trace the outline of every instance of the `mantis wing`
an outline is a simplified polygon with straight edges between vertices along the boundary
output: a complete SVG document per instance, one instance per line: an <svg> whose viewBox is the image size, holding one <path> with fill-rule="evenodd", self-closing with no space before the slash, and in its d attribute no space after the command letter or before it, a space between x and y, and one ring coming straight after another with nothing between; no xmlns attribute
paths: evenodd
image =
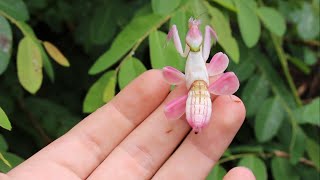
<svg viewBox="0 0 320 180"><path fill-rule="evenodd" d="M210 85L208 89L210 93L217 95L230 95L236 92L239 88L240 84L238 79L236 75L232 72L228 72L223 74L218 78L218 79L211 84Z"/></svg>
<svg viewBox="0 0 320 180"><path fill-rule="evenodd" d="M181 83L185 82L185 75L183 73L176 69L172 67L168 66L167 66L163 68L162 73L164 78L169 84L174 85L183 84Z"/></svg>
<svg viewBox="0 0 320 180"><path fill-rule="evenodd" d="M164 109L165 115L169 120L174 120L178 119L185 113L187 97L189 96L185 95L180 97L179 97L173 100L167 104L166 104Z"/></svg>
<svg viewBox="0 0 320 180"><path fill-rule="evenodd" d="M227 68L229 63L229 59L228 59L227 55L221 52L219 52L215 54L210 61L210 62L207 66L208 75L210 76L214 76L223 73Z"/></svg>

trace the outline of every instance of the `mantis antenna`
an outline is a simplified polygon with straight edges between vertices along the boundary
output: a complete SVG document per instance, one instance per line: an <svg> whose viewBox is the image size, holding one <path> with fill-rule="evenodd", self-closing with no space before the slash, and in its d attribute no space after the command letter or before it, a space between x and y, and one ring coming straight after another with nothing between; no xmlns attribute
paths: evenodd
<svg viewBox="0 0 320 180"><path fill-rule="evenodd" d="M205 11L201 13L194 18L197 19L198 19L202 16L208 12L206 11Z"/></svg>

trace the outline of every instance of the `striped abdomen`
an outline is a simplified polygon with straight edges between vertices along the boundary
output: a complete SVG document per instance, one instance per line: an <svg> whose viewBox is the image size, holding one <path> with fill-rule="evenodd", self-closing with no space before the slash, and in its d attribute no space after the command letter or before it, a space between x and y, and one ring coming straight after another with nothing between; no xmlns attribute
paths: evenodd
<svg viewBox="0 0 320 180"><path fill-rule="evenodd" d="M192 84L189 91L186 106L186 118L188 122L195 132L196 133L197 133L206 125L207 125L210 119L212 110L211 108L212 104L209 91L208 92L207 83L201 80L197 80L192 83Z"/></svg>

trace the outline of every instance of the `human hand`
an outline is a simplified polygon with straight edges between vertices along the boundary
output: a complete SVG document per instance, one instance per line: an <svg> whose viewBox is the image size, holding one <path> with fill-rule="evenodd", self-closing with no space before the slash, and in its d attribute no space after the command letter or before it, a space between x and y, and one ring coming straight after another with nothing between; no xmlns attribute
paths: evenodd
<svg viewBox="0 0 320 180"><path fill-rule="evenodd" d="M196 135L191 132L187 121L183 120L168 121L164 114L164 104L187 91L184 87L178 87L168 95L171 87L163 80L160 70L150 70L139 77L130 84L111 101L87 117L67 133L6 174L0 174L0 179L22 179L26 180L47 179L66 179L70 180L77 179L183 179L204 179L229 145L243 122L245 115L245 108L240 99L234 96L221 96L214 98L212 116L210 123L202 132ZM224 179L244 179L248 180L255 179L250 170L238 167L230 170Z"/></svg>

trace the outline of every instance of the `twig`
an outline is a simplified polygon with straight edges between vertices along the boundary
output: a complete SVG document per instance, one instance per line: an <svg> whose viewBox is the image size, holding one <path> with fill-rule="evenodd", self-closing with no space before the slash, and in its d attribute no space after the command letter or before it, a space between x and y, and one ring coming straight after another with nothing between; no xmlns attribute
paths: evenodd
<svg viewBox="0 0 320 180"><path fill-rule="evenodd" d="M289 71L288 65L287 58L281 46L281 39L279 43L279 38L273 34L271 32L270 34L271 38L276 50L278 58L279 58L283 71L288 83L291 90L294 96L296 102L298 106L302 106L302 104L301 100L299 96L296 88L292 77Z"/></svg>
<svg viewBox="0 0 320 180"><path fill-rule="evenodd" d="M320 41L314 40L304 40L294 39L296 40L292 39L286 38L284 40L287 42L292 43L296 43L301 44L312 47L316 47L316 48L320 47Z"/></svg>
<svg viewBox="0 0 320 180"><path fill-rule="evenodd" d="M278 150L274 150L273 152L267 153L263 152L253 153L242 153L229 156L220 160L219 160L217 164L221 164L238 159L249 156L258 156L264 158L270 158L276 156L276 157L285 158L290 158L290 154L289 154L286 152ZM299 162L306 165L310 166L319 170L313 162L303 157L299 159Z"/></svg>
<svg viewBox="0 0 320 180"><path fill-rule="evenodd" d="M311 69L301 60L288 54L286 54L286 58L296 67L301 70L304 74L309 74L311 71Z"/></svg>

